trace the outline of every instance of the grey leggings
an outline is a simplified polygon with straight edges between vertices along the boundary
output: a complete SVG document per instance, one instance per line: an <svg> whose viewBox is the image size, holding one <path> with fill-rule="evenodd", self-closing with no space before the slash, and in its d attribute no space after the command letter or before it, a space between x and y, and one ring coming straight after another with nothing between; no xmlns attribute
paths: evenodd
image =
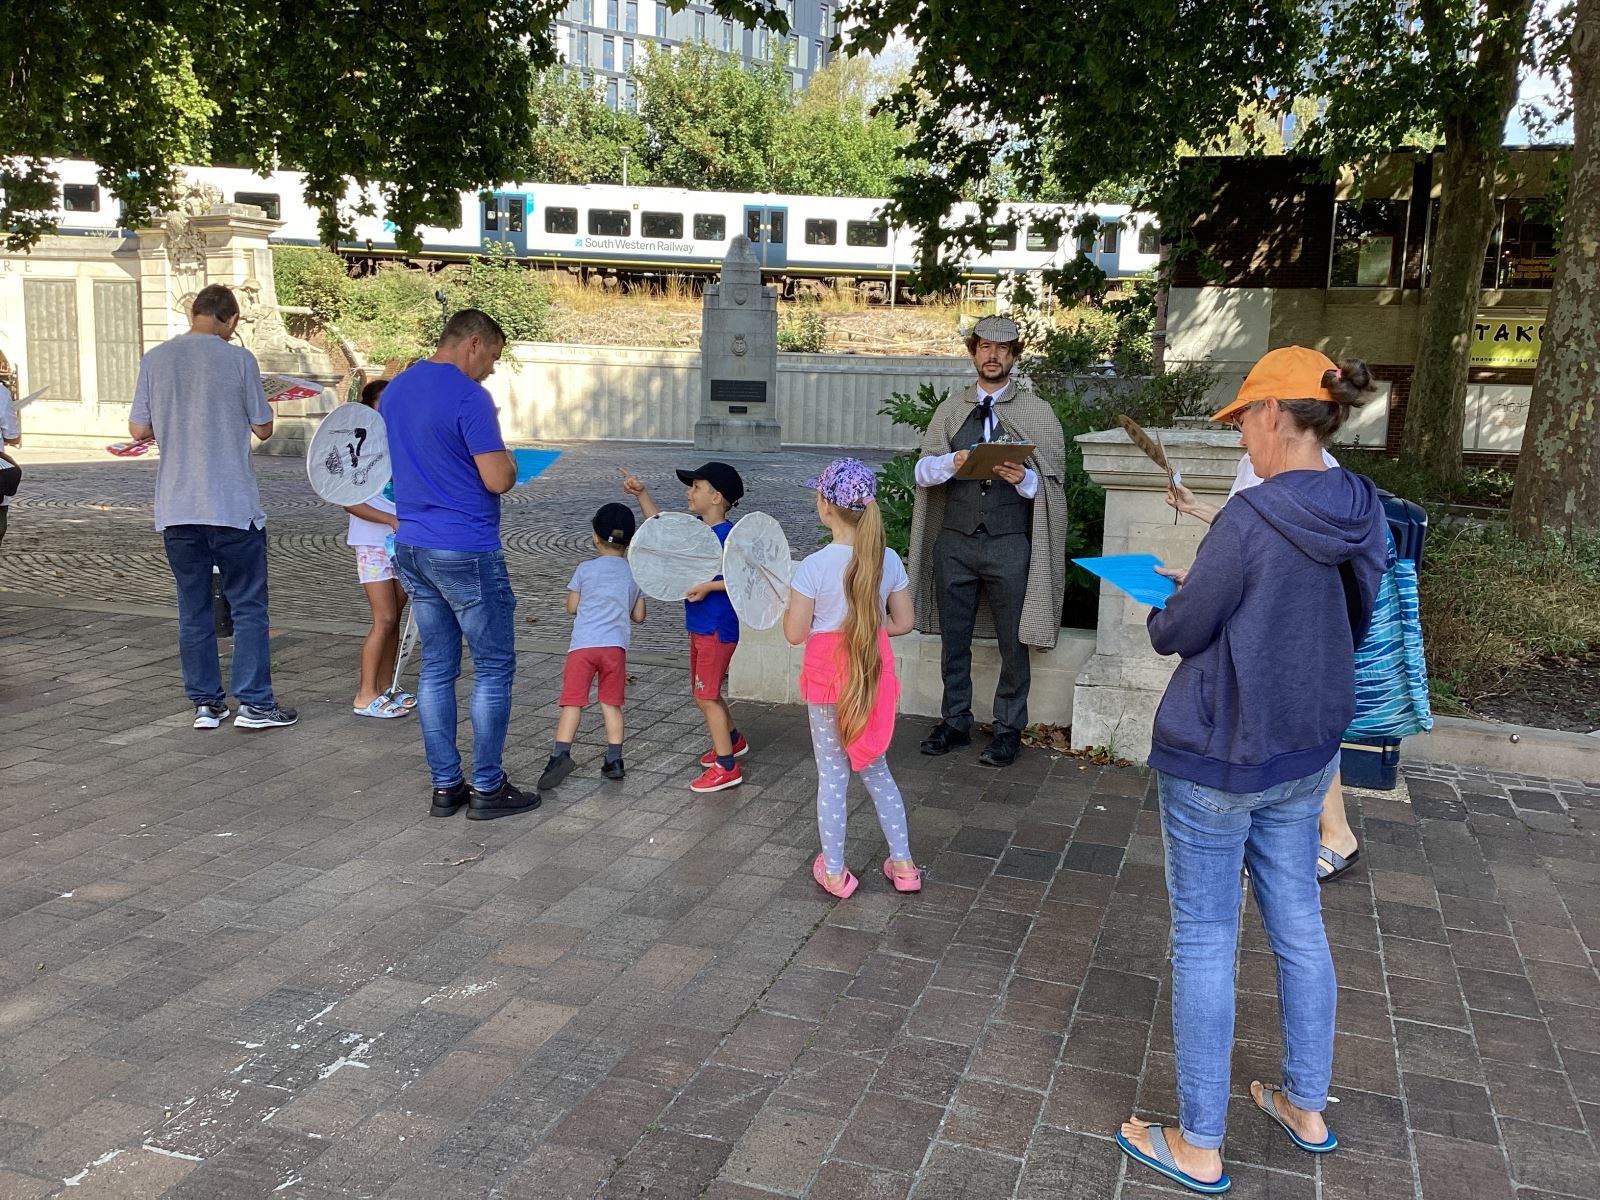
<svg viewBox="0 0 1600 1200"><path fill-rule="evenodd" d="M844 870L844 850L848 812L847 793L851 769L849 758L840 740L835 705L812 704L808 706L812 740L818 775L817 818L826 872L836 875ZM888 843L891 859L910 860L906 815L901 795L883 755L858 772L874 803L882 831Z"/></svg>

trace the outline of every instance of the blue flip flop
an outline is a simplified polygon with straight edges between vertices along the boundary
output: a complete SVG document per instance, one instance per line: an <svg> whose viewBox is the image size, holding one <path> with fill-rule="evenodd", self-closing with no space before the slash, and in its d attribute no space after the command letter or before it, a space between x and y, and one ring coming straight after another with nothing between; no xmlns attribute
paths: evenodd
<svg viewBox="0 0 1600 1200"><path fill-rule="evenodd" d="M410 715L411 710L403 707L391 701L386 696L379 696L363 708L357 706L352 708L353 715L364 717L383 719L394 719Z"/></svg>
<svg viewBox="0 0 1600 1200"><path fill-rule="evenodd" d="M1279 1085L1261 1083L1264 1102L1256 1101L1256 1107L1280 1125L1298 1148L1313 1154L1324 1154L1337 1149L1339 1143L1331 1128L1327 1137L1322 1143L1311 1143L1300 1137L1288 1123L1278 1113L1274 1095L1284 1091Z"/></svg>
<svg viewBox="0 0 1600 1200"><path fill-rule="evenodd" d="M1225 1174L1214 1182L1203 1182L1192 1177L1178 1168L1168 1145L1163 1126L1151 1125L1147 1127L1154 1156L1145 1154L1136 1147L1119 1131L1115 1138L1117 1145L1131 1158L1191 1191L1203 1194L1220 1194L1231 1190L1231 1179Z"/></svg>

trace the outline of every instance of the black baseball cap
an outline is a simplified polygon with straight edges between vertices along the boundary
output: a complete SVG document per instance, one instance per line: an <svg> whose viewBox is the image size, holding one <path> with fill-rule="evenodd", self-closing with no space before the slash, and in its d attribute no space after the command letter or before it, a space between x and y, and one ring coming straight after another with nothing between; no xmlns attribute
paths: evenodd
<svg viewBox="0 0 1600 1200"><path fill-rule="evenodd" d="M603 505L594 516L592 526L597 537L607 544L627 546L636 529L636 518L631 508L620 503L611 502Z"/></svg>
<svg viewBox="0 0 1600 1200"><path fill-rule="evenodd" d="M686 487L699 479L704 479L725 498L730 508L736 505L745 493L742 480L736 469L726 463L709 462L694 470L678 469L675 474Z"/></svg>

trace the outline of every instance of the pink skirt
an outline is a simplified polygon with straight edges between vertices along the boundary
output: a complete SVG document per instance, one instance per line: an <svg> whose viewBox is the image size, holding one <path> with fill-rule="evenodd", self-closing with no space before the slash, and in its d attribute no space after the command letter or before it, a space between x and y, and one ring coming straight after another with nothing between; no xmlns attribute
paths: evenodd
<svg viewBox="0 0 1600 1200"><path fill-rule="evenodd" d="M885 754L892 738L900 688L888 634L880 628L879 641L882 671L874 702L866 725L858 737L845 747L853 771L860 771ZM848 668L844 635L836 631L812 634L806 643L799 683L800 696L807 704L837 704L847 682Z"/></svg>

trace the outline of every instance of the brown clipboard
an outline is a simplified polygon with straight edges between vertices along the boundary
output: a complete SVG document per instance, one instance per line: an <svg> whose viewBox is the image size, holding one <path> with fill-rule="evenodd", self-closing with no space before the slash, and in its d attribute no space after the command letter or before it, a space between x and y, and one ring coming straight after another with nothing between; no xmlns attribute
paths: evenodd
<svg viewBox="0 0 1600 1200"><path fill-rule="evenodd" d="M1024 465L1029 457L1033 455L1037 447L1028 443L1007 443L985 442L972 447L963 465L955 474L954 478L969 480L993 478L993 467L1003 464Z"/></svg>

